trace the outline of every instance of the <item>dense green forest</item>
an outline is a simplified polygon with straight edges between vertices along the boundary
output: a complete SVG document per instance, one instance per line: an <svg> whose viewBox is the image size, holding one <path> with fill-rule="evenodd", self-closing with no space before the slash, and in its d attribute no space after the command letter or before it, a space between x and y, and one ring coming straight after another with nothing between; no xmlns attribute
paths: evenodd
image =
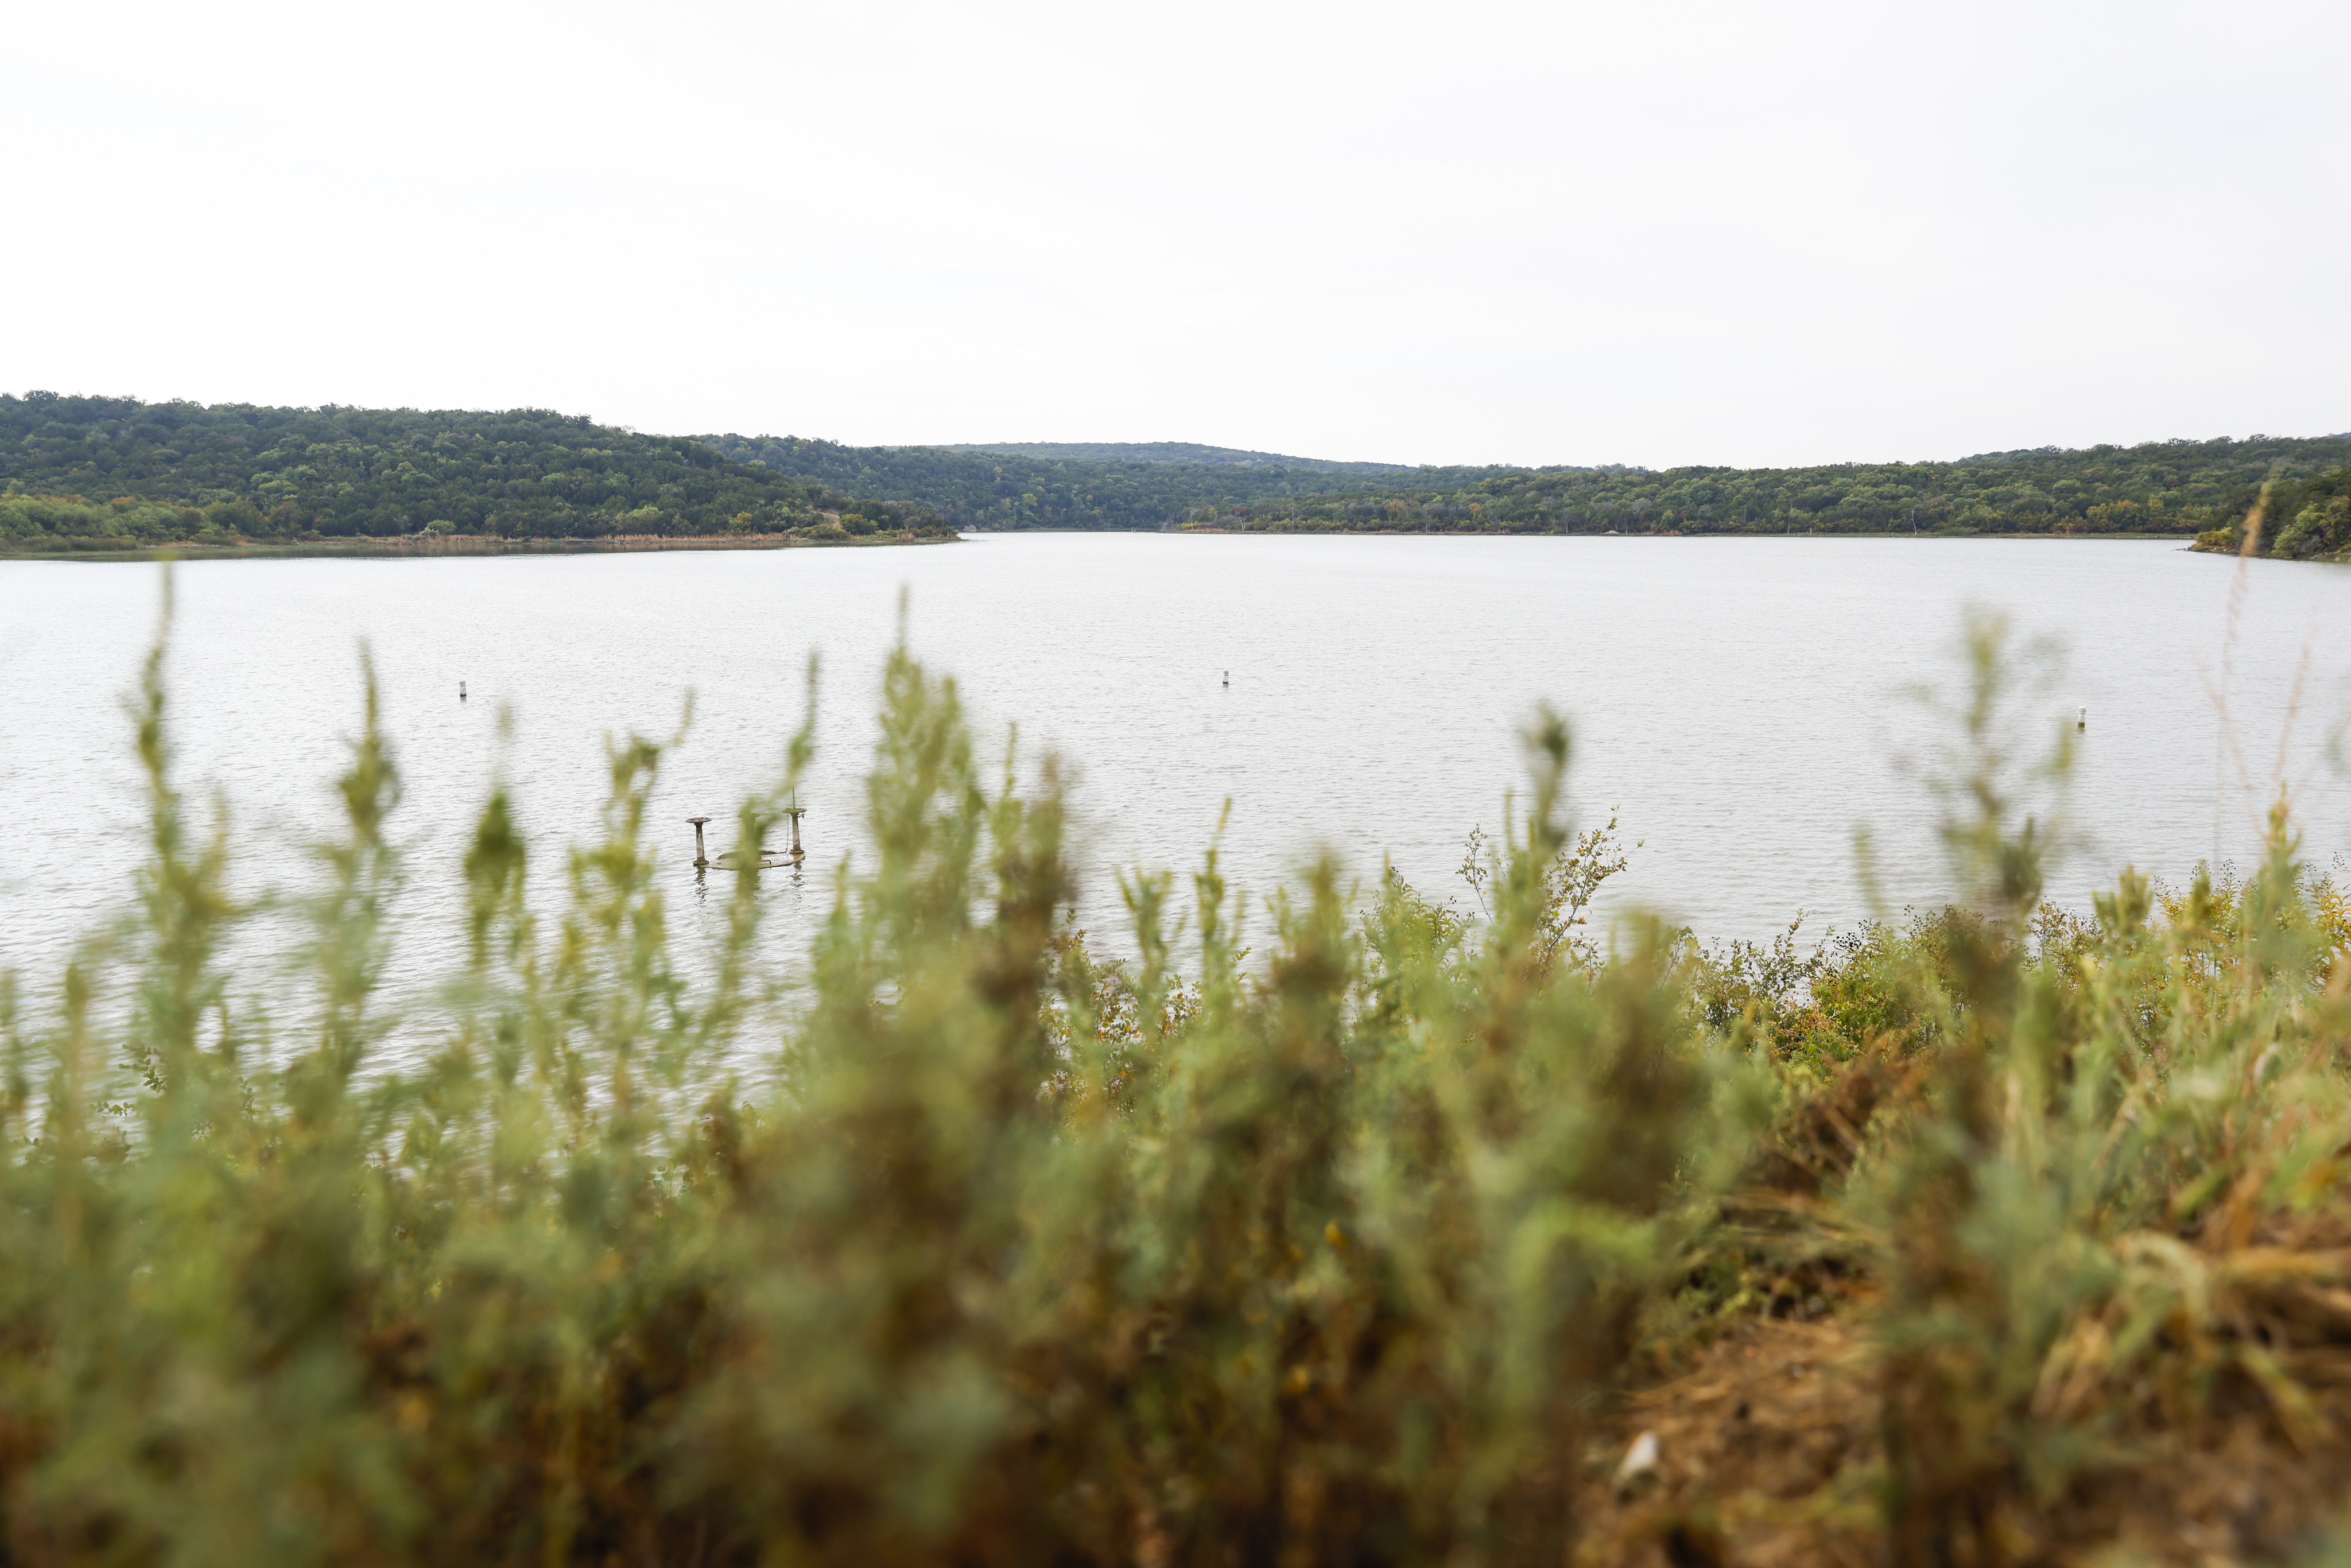
<svg viewBox="0 0 2351 1568"><path fill-rule="evenodd" d="M817 483L725 458L695 439L643 435L546 411L478 412L276 408L34 393L0 396L0 539L78 538L291 540L438 533L536 538L900 531L946 533L946 524L920 507L886 499L855 502Z"/></svg>
<svg viewBox="0 0 2351 1568"><path fill-rule="evenodd" d="M1852 464L1782 469L1586 467L1395 468L1364 474L1360 465L1089 458L1083 446L999 448L851 447L817 440L726 435L709 439L723 453L833 486L935 507L962 527L1153 528L1184 527L1286 531L1377 530L1566 533L2198 533L2241 518L2266 477L2304 483L2351 462L2351 435L2170 442L1984 454L1951 462Z"/></svg>
<svg viewBox="0 0 2351 1568"><path fill-rule="evenodd" d="M2295 478L2273 486L2263 510L2263 524L2254 538L2258 553L2290 559L2339 558L2351 550L2351 466ZM2229 514L2229 522L2199 535L2198 549L2238 553L2243 547L2246 518L2241 507Z"/></svg>
<svg viewBox="0 0 2351 1568"><path fill-rule="evenodd" d="M1478 467L1376 470L1376 465L1316 463L1305 468L1238 462L1109 459L1027 455L1009 451L942 447L857 447L810 438L727 434L704 438L723 455L842 490L935 508L961 528L1160 529L1179 526L1187 518L1224 514L1236 506L1264 509L1301 497L1318 497L1392 483L1464 486L1514 470Z"/></svg>
<svg viewBox="0 0 2351 1568"><path fill-rule="evenodd" d="M1246 529L1372 529L1597 533L2196 533L2244 513L2269 477L2302 483L2351 462L2351 434L2304 439L2255 437L1987 454L1947 463L1841 465L1784 469L1680 468L1657 472L1529 470L1491 476L1467 486L1437 484L1256 503L1191 521Z"/></svg>
<svg viewBox="0 0 2351 1568"><path fill-rule="evenodd" d="M2351 435L2163 443L1987 454L1948 463L1839 465L1800 468L1420 467L1330 462L1184 444L1008 444L995 447L855 447L805 437L650 436L546 411L466 412L161 403L38 392L0 398L0 538L297 539L448 534L536 538L908 532L935 538L956 528L1566 533L2194 533L2224 549L2266 479L2282 481L2261 545L2278 555L2314 556L2351 549L2346 498Z"/></svg>

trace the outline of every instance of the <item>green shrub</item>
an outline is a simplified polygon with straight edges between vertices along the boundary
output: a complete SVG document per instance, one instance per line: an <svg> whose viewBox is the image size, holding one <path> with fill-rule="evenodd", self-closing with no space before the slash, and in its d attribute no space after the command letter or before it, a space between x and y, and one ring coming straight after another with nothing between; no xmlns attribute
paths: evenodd
<svg viewBox="0 0 2351 1568"><path fill-rule="evenodd" d="M1223 1561L1237 1541L1285 1555L1554 1559L1573 1535L1571 1466L1590 1396L1621 1372L1643 1302L1672 1273L1719 1062L1681 1024L1664 936L1568 983L1546 885L1565 732L1547 731L1536 817L1491 859L1489 929L1429 923L1400 883L1360 921L1327 867L1279 904L1261 969L1242 967L1235 903L1208 858L1187 917L1200 970L1179 983L1166 966L1178 926L1165 877L1130 883L1140 967L1096 963L1069 930L1060 795L987 785L954 693L901 653L892 662L868 809L873 867L841 884L798 1012L759 1001L756 872L737 876L718 979L688 988L665 956L664 904L641 834L660 747L617 746L604 841L563 861L564 912L542 925L523 898L535 859L494 793L468 852L473 961L448 983L455 1017L422 1061L383 1054L423 1025L382 1011L399 775L368 703L299 988L264 998L241 994L217 957L244 911L226 895L227 838L193 824L170 777L163 690L152 663L137 711L153 821L139 921L8 1015L6 1371L0 1416L11 1551L24 1561ZM775 819L767 797L743 809L748 840Z"/></svg>
<svg viewBox="0 0 2351 1568"><path fill-rule="evenodd" d="M865 810L870 864L841 878L796 989L770 983L757 871L734 872L712 977L691 984L674 965L644 818L664 747L616 743L601 840L549 859L493 789L465 854L468 942L434 1012L392 1011L399 774L368 693L296 978L253 995L223 965L224 942L256 913L230 895L228 832L193 815L172 780L159 650L133 706L152 824L136 915L55 975L0 986L0 1511L10 1560L43 1563L1560 1563L1606 1481L1587 1461L1615 1396L1771 1293L1756 1283L1798 1260L1839 1271L1882 1371L1886 1539L1898 1563L2026 1561L2066 1501L2220 1399L2253 1399L2297 1433L2318 1420L2276 1332L2331 1344L2346 1249L2343 901L2295 872L2286 827L2257 877L2161 899L2131 877L2087 919L2037 911L2037 829L2018 821L1985 726L1962 737L1986 763L1951 796L1963 908L1804 956L1793 944L1702 953L1680 933L1627 919L1604 945L1578 924L1614 852L1559 825L1566 727L1535 727L1531 810L1501 841L1473 845L1474 919L1388 875L1360 910L1329 864L1278 895L1254 947L1211 850L1182 898L1165 873L1124 877L1134 960L1102 961L1074 930L1056 768L1024 790L978 760L955 690L900 650L889 662ZM737 813L744 844L760 843L810 756L804 730L783 778ZM1976 716L1997 707L1996 648L1980 638ZM1759 1179L1789 1195L1761 1228L1739 1196Z"/></svg>

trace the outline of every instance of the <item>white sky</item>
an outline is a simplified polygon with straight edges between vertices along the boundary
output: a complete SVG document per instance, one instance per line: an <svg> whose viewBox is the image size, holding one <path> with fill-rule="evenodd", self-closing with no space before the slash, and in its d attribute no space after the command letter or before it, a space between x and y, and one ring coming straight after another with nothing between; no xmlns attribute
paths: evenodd
<svg viewBox="0 0 2351 1568"><path fill-rule="evenodd" d="M0 258L0 387L290 403L559 408L650 431L798 434L852 441L1192 440L1319 456L1416 462L1792 463L1938 456L2034 444L2351 430L2351 134L2338 79L2351 26L2343 0L2169 4L1253 4L613 5L135 4L11 6L0 41L10 148Z"/></svg>

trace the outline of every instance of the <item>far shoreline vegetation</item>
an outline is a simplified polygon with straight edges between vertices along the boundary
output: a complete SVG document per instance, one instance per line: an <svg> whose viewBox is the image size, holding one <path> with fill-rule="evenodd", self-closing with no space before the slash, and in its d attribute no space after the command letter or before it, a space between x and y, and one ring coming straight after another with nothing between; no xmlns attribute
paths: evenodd
<svg viewBox="0 0 2351 1568"><path fill-rule="evenodd" d="M89 562L277 559L426 559L534 554L647 553L699 550L763 550L821 548L866 548L957 542L956 534L897 531L867 535L793 533L686 536L611 535L594 538L509 538L455 535L255 541L228 538L144 541L133 538L73 537L0 541L0 560L64 560Z"/></svg>
<svg viewBox="0 0 2351 1568"><path fill-rule="evenodd" d="M272 553L372 552L402 540L414 552L464 553L457 540L482 540L481 549L600 548L624 538L635 549L952 540L956 530L932 510L880 497L846 496L824 485L730 461L695 440L645 435L541 410L487 413L276 408L34 393L0 397L0 554L148 553L162 546Z"/></svg>
<svg viewBox="0 0 2351 1568"><path fill-rule="evenodd" d="M2289 490L2351 471L2351 434L2166 442L1989 453L1949 462L1843 464L1777 469L1592 467L1381 468L1212 448L1187 461L1134 461L1149 446L1002 444L986 448L852 447L812 439L708 436L715 450L800 477L921 503L964 528L1018 531L1040 528L1480 534L2096 536L2187 537L2239 527L2267 481Z"/></svg>
<svg viewBox="0 0 2351 1568"><path fill-rule="evenodd" d="M37 392L0 396L0 558L103 559L152 555L444 554L946 542L963 530L1497 535L2193 538L2193 549L2238 552L2264 485L2273 492L2252 553L2330 561L2351 552L2351 434L2025 449L1941 462L1830 465L1798 468L1437 467L1321 460L1176 443L862 447L789 436L653 436L545 410L480 412L210 405Z"/></svg>
<svg viewBox="0 0 2351 1568"><path fill-rule="evenodd" d="M1419 537L1463 538L1557 537L1642 539L1735 537L1771 538L1839 537L1852 538L1894 540L1918 539L2094 540L2114 542L2187 541L2190 536L2179 532L2030 531L1954 528L1914 532L1908 529L1844 530L1792 529L1775 534L1758 531L1729 537L1719 531L1667 529L1649 531L1605 530L1597 534L1558 529L1502 531L1464 528L1252 528L1198 523L1170 531L1189 535L1276 534L1343 535L1384 538ZM1081 532L1101 530L1037 529L1024 532Z"/></svg>

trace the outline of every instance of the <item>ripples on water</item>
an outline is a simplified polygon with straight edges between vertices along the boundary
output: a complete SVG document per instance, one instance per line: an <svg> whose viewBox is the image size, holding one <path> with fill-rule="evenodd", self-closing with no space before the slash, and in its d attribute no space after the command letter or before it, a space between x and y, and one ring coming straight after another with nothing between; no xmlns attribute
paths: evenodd
<svg viewBox="0 0 2351 1568"><path fill-rule="evenodd" d="M180 620L169 666L183 779L218 788L233 808L245 885L298 886L310 873L300 846L332 824L329 784L358 719L358 640L372 645L406 792L396 830L410 849L406 964L444 963L458 953L459 853L494 772L504 768L538 842L540 894L555 885L553 841L590 837L605 787L604 735L671 733L692 690L696 717L666 769L652 815L687 946L716 934L717 907L696 903L689 815L715 816L713 850L730 841L734 803L778 770L811 648L825 661L819 758L807 788L810 873L767 883L781 949L798 949L830 902L828 868L854 848L880 666L908 590L912 646L935 669L956 674L987 750L1018 720L1024 752L1051 745L1078 765L1088 925L1116 926L1113 864L1194 865L1228 795L1228 872L1262 893L1322 844L1369 874L1384 855L1424 889L1456 894L1461 841L1523 777L1515 732L1541 698L1575 720L1574 793L1584 822L1614 805L1637 852L1616 890L1718 936L1761 936L1807 908L1812 930L1865 915L1852 835L1872 828L1883 894L1896 906L1941 894L1928 801L1900 762L1923 738L1907 687L1957 677L1952 650L1965 602L1991 604L2067 648L2065 672L2042 700L2046 722L2090 709L2072 802L2085 841L2053 885L2077 904L2126 862L2180 878L2200 859L2253 855L2299 659L2310 666L2285 771L2297 779L2311 861L2323 868L2346 845L2346 805L2324 743L2346 715L2351 571L2284 562L2254 562L2227 681L2251 791L2224 754L2205 679L2220 681L2231 563L2159 543L1866 539L1639 539L1020 535L931 549L420 559L194 562L179 568ZM141 809L121 706L155 620L157 570L131 564L5 563L0 588L0 964L49 973L75 937L123 901L140 852Z"/></svg>

